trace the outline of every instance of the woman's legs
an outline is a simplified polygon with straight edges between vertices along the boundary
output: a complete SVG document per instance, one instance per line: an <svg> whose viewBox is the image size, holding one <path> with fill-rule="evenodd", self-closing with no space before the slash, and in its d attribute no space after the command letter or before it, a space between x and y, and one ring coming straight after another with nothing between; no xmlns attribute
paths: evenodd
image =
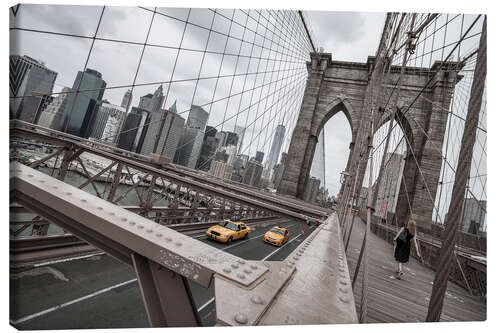
<svg viewBox="0 0 500 333"><path fill-rule="evenodd" d="M398 272L401 273L402 273L403 269L403 266L401 262L398 262Z"/></svg>

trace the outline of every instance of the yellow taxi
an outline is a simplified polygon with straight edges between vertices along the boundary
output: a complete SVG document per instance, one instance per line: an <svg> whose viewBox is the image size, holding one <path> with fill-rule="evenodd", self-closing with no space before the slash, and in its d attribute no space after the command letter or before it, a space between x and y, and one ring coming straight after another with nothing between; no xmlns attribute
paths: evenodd
<svg viewBox="0 0 500 333"><path fill-rule="evenodd" d="M264 235L263 240L268 243L273 244L271 245L281 246L287 242L290 235L290 234L286 228L279 226L275 226L265 234Z"/></svg>
<svg viewBox="0 0 500 333"><path fill-rule="evenodd" d="M242 222L235 222L231 220L227 219L222 222L216 225L211 227L205 232L206 236L214 240L224 243L230 243L235 240L248 237L250 232L250 228L246 224Z"/></svg>

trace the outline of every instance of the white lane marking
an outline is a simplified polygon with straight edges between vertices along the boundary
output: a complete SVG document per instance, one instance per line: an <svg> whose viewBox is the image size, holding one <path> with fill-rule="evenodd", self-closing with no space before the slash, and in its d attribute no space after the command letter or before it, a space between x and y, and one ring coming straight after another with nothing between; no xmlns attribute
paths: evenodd
<svg viewBox="0 0 500 333"><path fill-rule="evenodd" d="M97 291L93 293L73 300L68 302L57 305L45 310L23 317L17 320L10 320L10 324L14 325L25 322L32 319L52 312L63 308L76 303L86 300L104 293L122 286L127 285L138 280L135 278L130 280L108 287Z"/></svg>
<svg viewBox="0 0 500 333"><path fill-rule="evenodd" d="M284 245L273 251L273 252L262 259L259 261L264 261L275 253L282 249L284 247L292 242L297 238L303 235L303 233L300 234L292 239L292 240L288 242ZM199 312L205 308L207 306L215 301L215 297L213 297L205 303L199 308L198 307L198 312Z"/></svg>
<svg viewBox="0 0 500 333"><path fill-rule="evenodd" d="M265 261L266 260L277 252L282 249L289 244L299 237L303 235L303 233L301 233L295 237L291 240L289 241L284 245L280 247L279 247L268 255L262 259L261 260L261 261Z"/></svg>
<svg viewBox="0 0 500 333"><path fill-rule="evenodd" d="M67 262L80 259L83 259L99 255L102 255L106 253L104 252L101 252L97 253L86 255L68 258L51 261L44 262L36 264L33 264L33 267L37 267L46 266L48 265L60 263Z"/></svg>
<svg viewBox="0 0 500 333"><path fill-rule="evenodd" d="M210 299L205 303L197 309L198 314L201 311L215 300L215 297L213 297Z"/></svg>

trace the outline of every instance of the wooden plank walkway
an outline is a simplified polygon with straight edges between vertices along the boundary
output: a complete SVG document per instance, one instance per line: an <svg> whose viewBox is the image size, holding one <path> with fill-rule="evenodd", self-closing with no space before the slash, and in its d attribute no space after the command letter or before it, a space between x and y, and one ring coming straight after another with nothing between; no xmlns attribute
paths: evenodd
<svg viewBox="0 0 500 333"><path fill-rule="evenodd" d="M412 257L405 266L402 280L398 280L393 277L395 270L395 265L392 245L372 233L370 239L369 250L368 313L368 323L416 322L421 322L425 321L434 278L434 271L424 266ZM472 296L466 290L452 282L448 282L441 321L481 321L486 320L486 301L478 297ZM352 281L366 225L356 216L347 255L351 279ZM363 267L361 267L354 290L354 295L356 302L356 308L359 314L361 290L362 271Z"/></svg>

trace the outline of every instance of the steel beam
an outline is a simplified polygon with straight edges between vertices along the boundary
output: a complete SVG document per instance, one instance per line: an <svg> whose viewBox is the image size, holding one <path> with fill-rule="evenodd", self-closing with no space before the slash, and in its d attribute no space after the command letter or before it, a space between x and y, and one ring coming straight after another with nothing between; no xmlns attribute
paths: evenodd
<svg viewBox="0 0 500 333"><path fill-rule="evenodd" d="M147 172L171 179L174 177L184 185L193 185L198 190L205 189L210 192L218 192L222 195L231 194L231 199L245 203L241 198L246 198L249 204L257 203L259 208L283 210L285 212L293 212L295 216L289 216L294 219L305 220L304 213L316 219L325 218L332 211L293 198L283 197L247 187L241 184L233 184L199 174L195 171L169 164L158 167L157 163L152 163L148 157L101 143L91 141L78 137L18 120L11 120L11 134L20 137L31 137L41 141L61 144L67 142L84 149L89 152L112 160L116 162L121 162L143 172ZM259 206L268 202L272 203L265 207ZM202 189L199 185L203 185Z"/></svg>
<svg viewBox="0 0 500 333"><path fill-rule="evenodd" d="M210 284L213 274L218 274L228 279L245 286L252 283L267 272L268 268L261 264L249 276L241 269L227 271L233 262L241 259L142 217L76 188L16 162L11 162L10 179L11 196L18 202L48 220L62 227L82 239L126 263L132 264L131 253L136 253L206 287Z"/></svg>
<svg viewBox="0 0 500 333"><path fill-rule="evenodd" d="M189 285L186 278L136 253L132 253L131 255L134 268L136 272L141 293L143 299L150 324L153 327L183 327L200 326L201 322L198 316L197 309L193 301Z"/></svg>

